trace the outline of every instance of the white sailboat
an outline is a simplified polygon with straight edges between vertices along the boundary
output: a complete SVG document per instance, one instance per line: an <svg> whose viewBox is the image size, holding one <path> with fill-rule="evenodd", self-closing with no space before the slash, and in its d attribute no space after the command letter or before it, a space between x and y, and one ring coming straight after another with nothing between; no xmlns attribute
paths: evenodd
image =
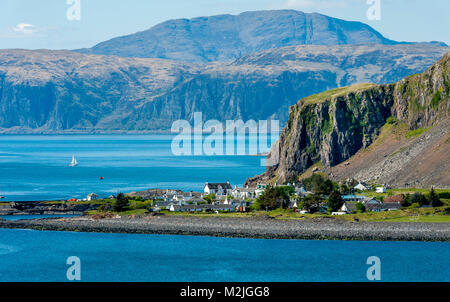
<svg viewBox="0 0 450 302"><path fill-rule="evenodd" d="M76 159L75 156L73 156L72 161L69 166L71 167L75 167L79 164L78 163Z"/></svg>

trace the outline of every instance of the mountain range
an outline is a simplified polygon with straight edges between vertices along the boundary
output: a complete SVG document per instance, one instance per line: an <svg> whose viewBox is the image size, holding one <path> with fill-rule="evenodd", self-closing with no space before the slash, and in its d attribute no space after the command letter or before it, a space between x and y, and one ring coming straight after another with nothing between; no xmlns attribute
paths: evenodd
<svg viewBox="0 0 450 302"><path fill-rule="evenodd" d="M261 11L247 12L237 15L223 15L186 19L169 20L144 31L103 42L89 49L77 50L84 53L107 55L115 55L125 57L160 58L189 62L230 61L255 52L287 46L300 45L333 45L356 44L378 44L391 45L399 43L386 38L369 26L360 22L351 22L330 17L316 13L309 14L293 10L276 10L272 11Z"/></svg>
<svg viewBox="0 0 450 302"><path fill-rule="evenodd" d="M220 121L241 119L245 120L278 119L283 123L288 120L288 108L301 98L333 88L368 82L383 84L397 81L406 76L422 72L449 50L444 43L406 43L389 40L366 24L341 20L318 14L308 14L291 10L247 12L237 16L227 15L167 21L142 32L101 43L90 49L76 50L22 50L18 49L0 50L0 133L43 133L78 132L87 133L125 131L169 131L173 122L179 119L192 120L194 111L202 111L205 119L216 119Z"/></svg>
<svg viewBox="0 0 450 302"><path fill-rule="evenodd" d="M222 15L189 19L183 19L171 20L157 25L147 30L133 34L112 39L98 44L91 48L78 50L83 53L107 55L115 55L125 57L160 58L188 62L204 63L215 61L231 61L246 55L270 49L298 45L341 45L372 44L393 45L401 43L386 38L371 27L361 22L352 22L330 17L317 13L305 13L294 10L274 10L264 11L245 12L238 15ZM434 42L439 46L446 46L445 43Z"/></svg>

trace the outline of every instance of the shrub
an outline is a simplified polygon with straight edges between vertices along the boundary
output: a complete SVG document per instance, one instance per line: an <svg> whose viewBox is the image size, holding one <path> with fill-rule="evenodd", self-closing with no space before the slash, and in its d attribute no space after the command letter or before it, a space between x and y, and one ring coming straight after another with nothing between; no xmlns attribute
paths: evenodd
<svg viewBox="0 0 450 302"><path fill-rule="evenodd" d="M439 198L444 199L450 199L450 191L448 191L444 192L438 193Z"/></svg>
<svg viewBox="0 0 450 302"><path fill-rule="evenodd" d="M420 208L421 205L419 203L415 202L416 203L412 203L410 207L411 208Z"/></svg>
<svg viewBox="0 0 450 302"><path fill-rule="evenodd" d="M205 198L203 198L208 204L212 204L215 199L216 199L216 195L212 193L213 194L210 194L203 197Z"/></svg>
<svg viewBox="0 0 450 302"><path fill-rule="evenodd" d="M98 211L102 212L106 212L110 210L111 208L109 204L105 203L106 204L102 204L98 209Z"/></svg>
<svg viewBox="0 0 450 302"><path fill-rule="evenodd" d="M418 192L410 196L410 203L412 204L417 203L420 205L418 206L428 205L429 203L427 199L422 193Z"/></svg>
<svg viewBox="0 0 450 302"><path fill-rule="evenodd" d="M397 122L396 118L395 118L391 116L392 117L389 117L386 121L387 124L391 124L392 125L397 123Z"/></svg>
<svg viewBox="0 0 450 302"><path fill-rule="evenodd" d="M366 211L366 207L361 202L357 202L355 205L356 209L358 213L364 213Z"/></svg>

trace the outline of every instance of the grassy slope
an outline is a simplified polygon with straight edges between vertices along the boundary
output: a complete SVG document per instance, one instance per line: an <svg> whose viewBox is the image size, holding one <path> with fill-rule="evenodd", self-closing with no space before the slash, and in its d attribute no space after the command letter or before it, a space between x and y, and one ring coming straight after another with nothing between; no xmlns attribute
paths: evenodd
<svg viewBox="0 0 450 302"><path fill-rule="evenodd" d="M312 95L305 98L300 101L307 104L315 104L330 100L340 96L344 96L352 92L355 92L371 88L376 86L375 84L365 83L363 84L358 84L350 86L343 87L330 90L317 94Z"/></svg>

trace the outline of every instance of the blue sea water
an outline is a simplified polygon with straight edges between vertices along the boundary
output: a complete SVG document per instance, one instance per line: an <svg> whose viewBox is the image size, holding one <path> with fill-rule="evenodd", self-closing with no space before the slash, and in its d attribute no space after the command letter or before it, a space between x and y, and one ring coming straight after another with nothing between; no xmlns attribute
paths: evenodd
<svg viewBox="0 0 450 302"><path fill-rule="evenodd" d="M377 256L381 259L382 281L449 281L450 253L450 243L329 241L240 239L180 236L80 233L0 229L0 281L66 281L67 257L76 256L81 259L82 281L366 281L367 261L368 256ZM174 156L171 151L172 135L101 135L25 136L0 136L0 195L4 195L6 201L17 201L83 198L92 191L104 197L118 192L127 192L152 188L176 188L184 190L201 190L205 181L229 181L234 185L242 185L246 178L264 172L260 156ZM72 155L76 156L80 164L77 168L68 168ZM102 175L106 180L99 181Z"/></svg>
<svg viewBox="0 0 450 302"><path fill-rule="evenodd" d="M0 216L1 219L12 221L25 220L38 219L57 218L67 218L79 216L80 215L66 215L62 214L64 215L14 215Z"/></svg>
<svg viewBox="0 0 450 302"><path fill-rule="evenodd" d="M234 185L242 185L247 178L262 173L265 169L261 164L261 157L232 155L226 156L174 156L171 145L174 135L156 135L5 135L0 136L0 194L6 197L3 201L57 200L75 198L85 198L87 194L93 192L103 197L120 192L128 192L153 188L201 191L205 182L224 182L228 180ZM74 154L80 165L75 168L68 167Z"/></svg>
<svg viewBox="0 0 450 302"><path fill-rule="evenodd" d="M240 281L244 282L251 281L367 281L366 273L369 267L366 263L368 256L378 256L381 261L381 281L450 281L450 243L424 242L380 242L243 239L202 237L157 235L106 234L34 231L24 230L0 230L0 281L67 281L66 272L69 267L66 263L68 257L77 256L81 262L81 281L122 281L126 282L143 281L161 282L166 281Z"/></svg>

